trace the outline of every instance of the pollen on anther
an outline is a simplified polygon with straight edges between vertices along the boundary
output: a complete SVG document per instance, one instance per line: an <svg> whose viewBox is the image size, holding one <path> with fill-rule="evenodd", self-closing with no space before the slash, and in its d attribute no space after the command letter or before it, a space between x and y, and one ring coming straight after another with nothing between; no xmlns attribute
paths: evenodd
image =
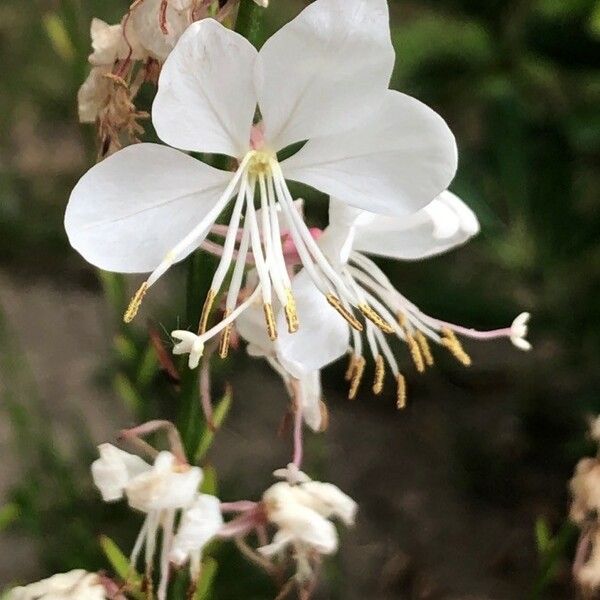
<svg viewBox="0 0 600 600"><path fill-rule="evenodd" d="M374 382L372 390L375 395L379 395L383 391L383 387L385 376L385 363L384 359L382 355L377 355L375 362L375 375Z"/></svg>
<svg viewBox="0 0 600 600"><path fill-rule="evenodd" d="M277 338L277 333L272 305L266 302L263 306L268 335L271 341L275 341Z"/></svg>
<svg viewBox="0 0 600 600"><path fill-rule="evenodd" d="M410 333L406 332L406 342L408 346L411 357L414 363L416 368L419 373L423 373L425 370L425 364L419 345L414 338Z"/></svg>
<svg viewBox="0 0 600 600"><path fill-rule="evenodd" d="M397 377L397 399L396 404L398 409L401 410L405 408L407 402L406 385L406 381L404 376L400 372Z"/></svg>
<svg viewBox="0 0 600 600"><path fill-rule="evenodd" d="M131 300L126 311L125 312L122 320L126 323L130 323L134 319L138 312L149 286L147 282L144 282L137 291Z"/></svg>
<svg viewBox="0 0 600 600"><path fill-rule="evenodd" d="M417 330L414 335L415 338L419 346L422 355L427 366L434 366L434 361L428 341L424 334L421 331Z"/></svg>
<svg viewBox="0 0 600 600"><path fill-rule="evenodd" d="M472 363L470 356L465 352L460 342L453 331L445 326L441 331L444 337L441 338L440 343L447 348L454 357L464 366L470 366Z"/></svg>
<svg viewBox="0 0 600 600"><path fill-rule="evenodd" d="M215 299L216 295L215 291L213 289L209 289L203 306L199 324L198 334L200 335L206 332L209 318Z"/></svg>
<svg viewBox="0 0 600 600"><path fill-rule="evenodd" d="M286 293L286 298L287 302L284 308L285 317L287 322L288 328L288 333L294 333L298 331L299 325L298 317L297 312L295 300L291 290L287 288Z"/></svg>
<svg viewBox="0 0 600 600"><path fill-rule="evenodd" d="M348 397L351 401L355 398L359 388L366 365L366 360L361 356L356 359L354 371L352 377L350 386L348 394Z"/></svg>
<svg viewBox="0 0 600 600"><path fill-rule="evenodd" d="M333 294L330 293L326 295L327 302L356 330L362 333L363 329L362 325L351 312L344 307L340 299Z"/></svg>
<svg viewBox="0 0 600 600"><path fill-rule="evenodd" d="M387 334L390 334L394 332L393 327L380 315L373 308L367 304L362 304L358 307L362 314L374 324L382 331Z"/></svg>
<svg viewBox="0 0 600 600"><path fill-rule="evenodd" d="M353 374L355 370L357 360L360 357L354 354L350 354L350 356L348 364L347 369L344 376L346 381L351 381Z"/></svg>
<svg viewBox="0 0 600 600"><path fill-rule="evenodd" d="M219 343L218 353L220 358L223 359L227 358L229 351L230 341L233 325L229 323L222 332ZM224 319L228 317L231 312L230 310L226 310L223 317Z"/></svg>

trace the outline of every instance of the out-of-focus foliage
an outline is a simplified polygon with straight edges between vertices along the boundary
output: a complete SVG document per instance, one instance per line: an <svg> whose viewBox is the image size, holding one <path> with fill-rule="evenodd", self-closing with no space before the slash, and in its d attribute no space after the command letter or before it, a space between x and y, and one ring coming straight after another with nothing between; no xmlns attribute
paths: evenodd
<svg viewBox="0 0 600 600"><path fill-rule="evenodd" d="M532 368L517 381L517 411L529 437L529 459L566 473L582 450L579 441L583 413L600 411L597 393L600 326L600 227L598 206L600 142L600 2L596 0L391 0L393 37L398 57L392 85L430 104L446 118L457 136L460 154L459 172L452 188L478 212L483 233L467 248L431 261L393 267L404 293L432 313L475 326L491 327L508 322L522 309L533 312L531 340L537 350ZM127 8L128 0L3 0L0 6L0 54L3 58L0 114L0 260L3 266L40 275L50 271L63 279L98 285L91 272L68 246L62 226L62 215L71 186L95 158L93 132L76 124L76 92L86 73L90 22L93 15L115 23ZM40 538L49 569L58 570L79 566L81 557L90 557L86 567L101 566L100 549L89 532L99 532L110 515L112 530L127 541L134 531L119 531L125 515L102 505L86 486L72 481L72 472L52 446L42 439L25 449L42 462L15 494L14 503L0 511L1 526L17 519ZM141 332L125 333L116 327L115 360L105 374L113 389L141 416L156 415L171 393L163 378L157 383L155 358ZM472 479L465 483L484 495L511 467L497 460L481 442L465 436L458 451ZM271 0L264 37L294 15L304 3L299 0ZM24 440L37 440L40 424L32 425L16 399L10 413ZM548 561L568 543L561 541L540 549L543 565L537 587L542 589L554 567ZM102 282L113 307L126 302L122 279L109 277ZM242 585L247 598L253 597L243 573L226 587L217 574L218 597L233 597L233 586ZM71 524L57 536L50 530L52 520ZM82 462L92 455L82 435ZM224 549L221 564L232 565L231 553ZM150 405L144 391L155 390Z"/></svg>

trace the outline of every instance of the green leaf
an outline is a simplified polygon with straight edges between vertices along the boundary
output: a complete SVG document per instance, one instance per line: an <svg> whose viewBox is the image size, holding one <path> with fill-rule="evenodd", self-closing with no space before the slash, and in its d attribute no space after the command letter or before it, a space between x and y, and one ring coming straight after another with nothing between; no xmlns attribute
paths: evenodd
<svg viewBox="0 0 600 600"><path fill-rule="evenodd" d="M137 379L138 389L142 389L148 386L152 381L156 373L157 367L157 356L153 346L148 346L144 353L137 372Z"/></svg>
<svg viewBox="0 0 600 600"><path fill-rule="evenodd" d="M552 545L552 536L548 525L544 519L541 517L536 520L535 527L535 532L536 546L539 554L542 556L547 554Z"/></svg>
<svg viewBox="0 0 600 600"><path fill-rule="evenodd" d="M52 46L58 55L66 62L72 62L75 56L75 49L68 32L63 22L59 16L55 14L48 14L43 16L43 25L45 29Z"/></svg>
<svg viewBox="0 0 600 600"><path fill-rule="evenodd" d="M200 490L203 493L213 495L215 496L218 495L218 477L215 468L209 465L203 468L203 477L202 484Z"/></svg>
<svg viewBox="0 0 600 600"><path fill-rule="evenodd" d="M205 427L201 437L196 451L194 455L196 464L198 463L203 459L213 443L216 432L211 429L207 424ZM230 409L232 401L231 391L228 390L224 396L219 402L216 407L213 414L213 420L214 426L218 429L224 421Z"/></svg>
<svg viewBox="0 0 600 600"><path fill-rule="evenodd" d="M141 576L131 564L128 557L124 555L115 542L107 536L102 535L99 540L101 548L117 576L127 583L128 593L135 598L142 599L141 589L143 581Z"/></svg>
<svg viewBox="0 0 600 600"><path fill-rule="evenodd" d="M122 399L130 410L134 411L139 410L143 403L142 399L132 383L124 374L118 373L114 378L113 383L115 391Z"/></svg>
<svg viewBox="0 0 600 600"><path fill-rule="evenodd" d="M17 520L20 514L20 511L18 505L14 503L9 503L0 508L0 531L4 530Z"/></svg>
<svg viewBox="0 0 600 600"><path fill-rule="evenodd" d="M193 598L196 600L207 600L211 597L212 585L217 571L218 565L217 561L207 556L203 561L202 565L201 576Z"/></svg>

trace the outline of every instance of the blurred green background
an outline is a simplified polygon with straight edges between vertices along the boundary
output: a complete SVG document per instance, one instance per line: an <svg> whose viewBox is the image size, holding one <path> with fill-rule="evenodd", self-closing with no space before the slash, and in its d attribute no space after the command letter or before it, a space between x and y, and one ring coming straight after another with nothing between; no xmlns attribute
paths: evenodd
<svg viewBox="0 0 600 600"><path fill-rule="evenodd" d="M470 326L489 328L507 325L521 310L530 311L533 352L525 355L505 343L467 346L476 364L468 371L443 358L433 375L409 381L411 407L397 416L391 398L344 401L338 364L324 373L333 426L325 439L309 438L310 468L340 485L362 504L358 529L344 535L344 551L328 565L322 598L571 598L569 567L577 533L566 523L567 481L577 459L591 450L585 438L586 416L599 412L600 227L598 206L600 142L600 3L596 0L425 0L391 2L392 32L398 57L392 85L431 105L448 121L458 140L460 164L453 188L479 215L483 231L471 244L449 255L420 263L385 265L402 292L431 314ZM70 188L95 159L94 131L77 123L76 93L88 70L89 25L92 15L116 23L129 5L125 0L3 0L0 6L0 270L0 348L1 434L0 583L18 582L72 567L108 568L95 538L99 532L114 534L127 547L137 527L122 507L104 506L91 488L87 469L96 443L110 439L113 431L149 415L170 414L168 385L155 374L143 327L123 334L100 292L127 297L119 282L101 280L69 246L61 223ZM212 455L226 496L257 496L288 451L284 440L273 441L286 396L267 368L240 356L220 368L219 378L234 383L234 409ZM228 552L222 555L212 598L272 598L268 581ZM168 332L183 309L180 269L150 307ZM265 38L299 11L302 1L272 0L263 25ZM323 198L307 197L317 223L325 218ZM142 96L149 107L152 90Z"/></svg>

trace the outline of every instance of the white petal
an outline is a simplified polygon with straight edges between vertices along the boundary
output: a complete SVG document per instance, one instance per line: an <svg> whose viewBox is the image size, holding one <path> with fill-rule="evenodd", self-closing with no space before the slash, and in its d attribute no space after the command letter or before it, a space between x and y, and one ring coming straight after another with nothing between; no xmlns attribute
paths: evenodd
<svg viewBox="0 0 600 600"><path fill-rule="evenodd" d="M120 151L90 169L80 180L71 194L65 217L65 225L71 245L89 262L105 270L127 273L152 271L161 261L167 252L201 221L204 215L212 208L231 178L231 174L211 167L173 149L155 144L136 144ZM193 245L175 259L180 260L195 249Z"/></svg>
<svg viewBox="0 0 600 600"><path fill-rule="evenodd" d="M455 173L457 165L457 152L454 137L443 119L424 104L404 94L389 91L384 106L373 115L373 119L346 133L309 140L299 152L283 162L282 167L286 178L303 182L357 208L377 213L404 217L424 207L447 188Z"/></svg>
<svg viewBox="0 0 600 600"><path fill-rule="evenodd" d="M311 507L325 517L338 517L347 525L353 525L356 513L358 507L356 502L333 484L314 481L310 481L301 485L301 489L309 495L311 499Z"/></svg>
<svg viewBox="0 0 600 600"><path fill-rule="evenodd" d="M241 158L249 150L250 134L256 106L256 96L253 80L253 71L257 53L255 49L245 38L221 25L213 19L205 19L191 25L186 31L164 65L161 73L152 112L153 123L160 138L172 146L187 150L224 154Z"/></svg>
<svg viewBox="0 0 600 600"><path fill-rule="evenodd" d="M269 39L262 48L257 66L257 88L259 92L259 103L266 128L264 133L270 146L278 150L292 143L318 135L326 135L347 130L366 117L380 105L388 85L394 62L394 53L390 38L388 9L385 0L316 0L297 17Z"/></svg>
<svg viewBox="0 0 600 600"><path fill-rule="evenodd" d="M101 457L92 463L91 470L93 479L95 484L99 489L104 500L108 502L122 499L124 489L133 478L151 469L151 466L139 457L119 449L111 444L102 444L98 448Z"/></svg>
<svg viewBox="0 0 600 600"><path fill-rule="evenodd" d="M355 221L353 249L361 252L405 260L416 260L439 254L466 243L479 229L476 216L460 199L449 191L445 191L423 209L405 218L383 216L365 212Z"/></svg>
<svg viewBox="0 0 600 600"><path fill-rule="evenodd" d="M304 419L307 425L315 431L319 431L321 426L322 420L321 403L322 393L320 371L316 370L311 372L300 378L300 392L301 396L300 401Z"/></svg>
<svg viewBox="0 0 600 600"><path fill-rule="evenodd" d="M279 335L276 345L278 357L284 366L294 377L301 378L308 372L318 370L343 355L348 349L350 332L348 324L327 301L314 285L306 271L302 270L292 281L292 290L296 303L300 327L296 333L289 334L284 317L280 312L278 316L278 327Z"/></svg>
<svg viewBox="0 0 600 600"><path fill-rule="evenodd" d="M183 513L177 534L175 536L170 556L171 561L178 565L185 563L191 553L200 551L216 534L223 524L223 518L221 512L219 499L211 495L199 494L192 505Z"/></svg>
<svg viewBox="0 0 600 600"><path fill-rule="evenodd" d="M132 28L139 39L140 44L147 50L150 55L161 62L165 60L191 22L189 11L180 10L170 1L167 5L165 19L166 35L162 30L160 22L161 16L161 0L143 0L131 13L130 21Z"/></svg>
<svg viewBox="0 0 600 600"><path fill-rule="evenodd" d="M128 501L131 507L147 513L151 511L184 508L189 506L193 501L202 479L202 470L198 467L189 467L184 470L177 470L174 456L169 452L161 452L157 457L152 469L131 480L125 489Z"/></svg>

